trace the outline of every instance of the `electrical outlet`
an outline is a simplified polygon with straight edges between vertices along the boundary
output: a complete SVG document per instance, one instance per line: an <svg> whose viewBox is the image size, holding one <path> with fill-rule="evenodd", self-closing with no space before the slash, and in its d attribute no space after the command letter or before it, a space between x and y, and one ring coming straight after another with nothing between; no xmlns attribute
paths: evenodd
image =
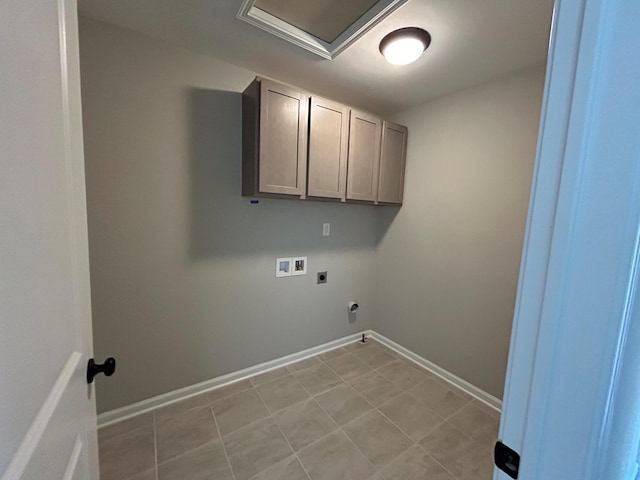
<svg viewBox="0 0 640 480"><path fill-rule="evenodd" d="M325 236L330 236L330 223L323 223L322 235Z"/></svg>
<svg viewBox="0 0 640 480"><path fill-rule="evenodd" d="M327 280L328 276L326 271L324 272L318 272L317 275L317 284L323 284L327 283Z"/></svg>

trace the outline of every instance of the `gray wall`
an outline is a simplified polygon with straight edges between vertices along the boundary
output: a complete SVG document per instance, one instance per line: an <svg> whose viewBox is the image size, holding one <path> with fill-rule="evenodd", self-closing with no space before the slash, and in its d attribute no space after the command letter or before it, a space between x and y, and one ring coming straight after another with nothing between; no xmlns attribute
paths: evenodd
<svg viewBox="0 0 640 480"><path fill-rule="evenodd" d="M408 151L404 205L398 212L390 211L380 218L384 225L377 254L376 313L372 328L497 397L502 397L513 311L534 159L545 70L538 68L444 97L397 115L397 121L409 127Z"/></svg>
<svg viewBox="0 0 640 480"><path fill-rule="evenodd" d="M241 197L241 93L255 73L97 22L81 18L80 37L95 355L98 360L112 354L118 361L117 375L98 383L98 410L103 412L310 347L371 327L377 215L373 207L262 199L258 206ZM310 274L303 277L274 279L275 257L307 254ZM349 321L346 302L356 298L363 307L355 323ZM315 285L315 271L329 270L329 284ZM322 222L331 222L331 237L321 237Z"/></svg>

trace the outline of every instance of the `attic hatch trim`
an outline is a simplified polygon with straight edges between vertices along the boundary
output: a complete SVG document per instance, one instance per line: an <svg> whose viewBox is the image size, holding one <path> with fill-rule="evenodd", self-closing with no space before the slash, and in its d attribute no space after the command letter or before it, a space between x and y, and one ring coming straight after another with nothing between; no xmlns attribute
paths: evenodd
<svg viewBox="0 0 640 480"><path fill-rule="evenodd" d="M409 0L380 0L370 9L343 32L332 42L328 43L276 17L254 6L255 0L244 0L235 18L237 18L328 60L332 60L367 32L408 1Z"/></svg>

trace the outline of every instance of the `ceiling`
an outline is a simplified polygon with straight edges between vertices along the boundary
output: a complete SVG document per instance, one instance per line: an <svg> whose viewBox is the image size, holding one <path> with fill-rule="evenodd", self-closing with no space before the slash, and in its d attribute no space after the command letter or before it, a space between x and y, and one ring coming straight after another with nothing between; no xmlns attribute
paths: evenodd
<svg viewBox="0 0 640 480"><path fill-rule="evenodd" d="M458 90L545 63L554 0L411 0L374 27L333 60L324 60L315 55L235 18L243 0L79 0L79 9L81 15L137 31L251 70L258 73L352 105L382 114L393 113ZM379 40L392 30L407 26L419 26L432 34L432 45L416 63L405 66L394 66L387 63L378 51Z"/></svg>

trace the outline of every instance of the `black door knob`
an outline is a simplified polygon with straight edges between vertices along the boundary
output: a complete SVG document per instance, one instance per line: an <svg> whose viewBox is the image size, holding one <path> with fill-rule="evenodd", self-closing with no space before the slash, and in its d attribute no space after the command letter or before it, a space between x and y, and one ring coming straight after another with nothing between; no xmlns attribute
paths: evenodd
<svg viewBox="0 0 640 480"><path fill-rule="evenodd" d="M93 358L89 359L87 369L87 381L90 385L93 382L94 378L97 374L102 373L106 376L111 376L115 371L116 366L116 362L114 358L110 357L105 360L104 364L96 364Z"/></svg>

